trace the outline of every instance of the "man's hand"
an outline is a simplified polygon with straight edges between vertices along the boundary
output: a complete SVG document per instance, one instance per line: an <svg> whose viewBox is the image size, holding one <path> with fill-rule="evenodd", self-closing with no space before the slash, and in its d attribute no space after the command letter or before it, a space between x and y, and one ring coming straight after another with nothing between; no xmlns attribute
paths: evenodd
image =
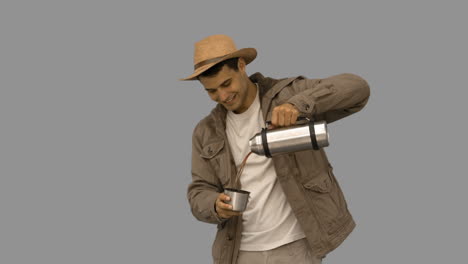
<svg viewBox="0 0 468 264"><path fill-rule="evenodd" d="M239 212L232 211L232 206L228 204L224 203L224 201L229 201L230 199L231 198L223 193L220 193L216 200L215 205L215 209L219 217L226 219L230 218L233 216L238 216L242 214L243 213Z"/></svg>
<svg viewBox="0 0 468 264"><path fill-rule="evenodd" d="M280 127L293 125L296 123L299 112L296 107L289 103L286 103L275 107L273 110L271 118L271 124L275 127Z"/></svg>

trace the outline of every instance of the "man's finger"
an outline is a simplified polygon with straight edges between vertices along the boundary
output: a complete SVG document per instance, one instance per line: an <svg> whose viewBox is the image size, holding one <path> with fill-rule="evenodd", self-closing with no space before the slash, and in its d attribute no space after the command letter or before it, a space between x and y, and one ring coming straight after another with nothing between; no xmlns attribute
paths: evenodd
<svg viewBox="0 0 468 264"><path fill-rule="evenodd" d="M221 209L227 210L231 210L232 208L232 206L221 201L218 201L217 203L217 207Z"/></svg>
<svg viewBox="0 0 468 264"><path fill-rule="evenodd" d="M292 112L289 110L285 110L284 113L284 125L286 126L290 126L291 124L291 118Z"/></svg>
<svg viewBox="0 0 468 264"><path fill-rule="evenodd" d="M219 197L221 201L230 201L230 197L227 195L223 193L221 193Z"/></svg>
<svg viewBox="0 0 468 264"><path fill-rule="evenodd" d="M274 108L272 113L271 120L271 124L275 126L279 125L278 124L278 113L277 108Z"/></svg>
<svg viewBox="0 0 468 264"><path fill-rule="evenodd" d="M295 124L297 121L298 116L298 112L297 111L293 111L291 119L291 124Z"/></svg>
<svg viewBox="0 0 468 264"><path fill-rule="evenodd" d="M278 110L278 125L280 126L284 126L285 118L284 119L285 115L285 114L284 110L280 110L279 112Z"/></svg>

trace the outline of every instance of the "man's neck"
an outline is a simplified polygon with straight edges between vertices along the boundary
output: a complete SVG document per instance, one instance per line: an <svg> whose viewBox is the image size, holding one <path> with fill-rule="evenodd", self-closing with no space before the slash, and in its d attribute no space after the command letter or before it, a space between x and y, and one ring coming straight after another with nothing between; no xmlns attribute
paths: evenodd
<svg viewBox="0 0 468 264"><path fill-rule="evenodd" d="M256 97L257 91L257 85L254 83L249 79L247 79L248 81L248 87L247 96L246 107L242 112L238 112L234 111L235 114L239 114L244 112L247 111L254 101Z"/></svg>

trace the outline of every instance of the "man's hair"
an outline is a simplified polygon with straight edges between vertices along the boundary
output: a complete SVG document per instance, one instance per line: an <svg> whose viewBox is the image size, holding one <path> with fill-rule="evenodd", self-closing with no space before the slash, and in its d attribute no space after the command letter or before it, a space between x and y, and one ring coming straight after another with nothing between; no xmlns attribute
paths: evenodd
<svg viewBox="0 0 468 264"><path fill-rule="evenodd" d="M200 75L200 76L207 77L213 76L219 73L225 64L226 66L236 71L238 71L238 62L239 58L237 57L233 58L231 58L216 64L206 71L201 74Z"/></svg>

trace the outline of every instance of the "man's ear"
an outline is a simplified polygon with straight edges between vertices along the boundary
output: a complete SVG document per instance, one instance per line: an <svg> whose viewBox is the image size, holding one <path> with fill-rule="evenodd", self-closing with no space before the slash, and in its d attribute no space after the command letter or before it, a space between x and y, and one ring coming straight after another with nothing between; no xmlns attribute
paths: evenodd
<svg viewBox="0 0 468 264"><path fill-rule="evenodd" d="M245 69L246 65L245 60L241 57L239 57L238 62L238 69L245 72Z"/></svg>

